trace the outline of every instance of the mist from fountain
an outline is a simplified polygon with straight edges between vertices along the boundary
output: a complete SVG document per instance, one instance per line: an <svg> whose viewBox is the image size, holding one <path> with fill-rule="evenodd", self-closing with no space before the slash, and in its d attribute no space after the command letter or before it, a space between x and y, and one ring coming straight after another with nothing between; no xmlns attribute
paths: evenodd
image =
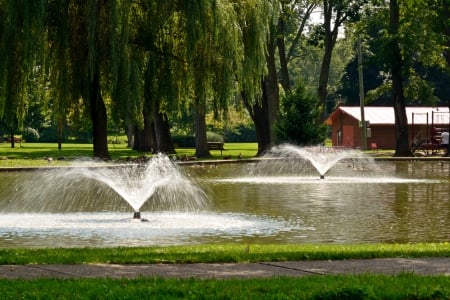
<svg viewBox="0 0 450 300"><path fill-rule="evenodd" d="M267 152L261 161L251 171L251 175L261 175L266 176L270 174L277 176L289 175L306 176L319 176L319 179L325 179L325 175L330 172L331 169L340 168L338 172L341 176L354 174L354 171L377 172L381 171L377 167L372 158L359 151L351 149L341 149L319 146L314 146L302 147L289 144L285 144L273 148ZM363 174L361 172L357 175Z"/></svg>
<svg viewBox="0 0 450 300"><path fill-rule="evenodd" d="M162 154L150 159L149 163L139 165L89 166L89 163L78 163L74 166L17 173L5 190L0 190L0 247L52 247L174 245L197 242L213 238L222 242L232 239L267 237L299 230L311 230L300 221L268 216L261 216L244 212L215 212L209 190L189 175L185 168L180 167ZM134 210L134 216L129 216L130 209ZM137 218L147 222L134 222ZM140 219L142 211L144 219Z"/></svg>
<svg viewBox="0 0 450 300"><path fill-rule="evenodd" d="M319 175L323 179L328 170L334 166L339 162L346 159L352 159L352 168L356 168L355 160L360 160L363 158L368 159L360 154L362 153L351 149L341 150L343 149L337 149L319 146L311 147L299 147L292 145L284 145L272 149L272 153L275 154L282 155L288 159L291 159L300 157L310 162L314 168L318 171Z"/></svg>
<svg viewBox="0 0 450 300"><path fill-rule="evenodd" d="M208 195L193 179L182 173L180 169L166 155L156 155L145 164L140 165L106 166L90 167L85 164L79 164L70 168L54 168L44 171L38 171L28 178L16 183L16 196L11 199L6 207L6 211L47 212L68 212L123 211L132 208L138 217L144 207L148 210L181 211L197 211L205 209L209 206Z"/></svg>
<svg viewBox="0 0 450 300"><path fill-rule="evenodd" d="M397 176L393 176L391 172L387 172L371 156L361 151L350 149L315 146L302 147L288 144L284 144L271 149L258 161L249 165L245 173L225 178L219 178L214 181L218 182L262 184L337 184L372 183L408 183L423 182L425 179L409 178L404 178Z"/></svg>

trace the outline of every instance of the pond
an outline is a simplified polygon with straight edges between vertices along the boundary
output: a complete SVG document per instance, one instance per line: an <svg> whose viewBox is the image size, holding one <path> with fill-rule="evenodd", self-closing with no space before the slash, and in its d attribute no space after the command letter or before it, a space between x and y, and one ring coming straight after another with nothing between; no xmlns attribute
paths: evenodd
<svg viewBox="0 0 450 300"><path fill-rule="evenodd" d="M151 186L153 192L145 196L142 205L129 205L117 191L97 178L106 174L95 171L88 176L77 170L88 168L78 166L67 169L38 170L31 172L0 172L0 248L23 247L98 247L121 246L159 246L226 242L271 244L300 243L381 243L440 242L450 240L450 161L373 161L365 158L356 161L344 159L331 166L322 180L315 169L303 161L290 158L280 165L278 160L270 160L221 164L196 164L170 167L174 170L171 174L157 172L151 167L139 172L135 167L120 167L129 171L109 176L113 178L124 177L131 182L129 192ZM167 179L158 185L152 187L147 172ZM170 197L162 191L181 178L182 185L169 189ZM138 208L143 219L133 219L132 214ZM141 174L139 178L132 177L129 172Z"/></svg>

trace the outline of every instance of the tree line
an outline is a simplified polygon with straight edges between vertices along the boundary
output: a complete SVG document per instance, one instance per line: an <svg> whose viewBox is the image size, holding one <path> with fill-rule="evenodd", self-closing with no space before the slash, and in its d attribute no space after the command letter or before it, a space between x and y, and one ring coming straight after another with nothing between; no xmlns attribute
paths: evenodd
<svg viewBox="0 0 450 300"><path fill-rule="evenodd" d="M91 134L94 158L109 159L107 135L113 126L127 133L130 146L139 151L175 153L171 130L175 118L189 115L194 133L196 157L209 157L206 117L211 114L217 119L226 119L230 111L241 107L246 110L255 128L259 156L280 140L306 144L323 141L327 133L323 124L330 101L340 95L352 101L352 89L344 90L351 80L346 66L352 65L356 38L363 36L367 46L365 50L368 62L363 69L374 63L388 78L371 87L375 99L385 99L395 109L397 146L395 155L410 155L405 109L405 105L419 96L425 101L438 101L432 82L425 74L431 70L437 70L448 78L450 63L449 0L422 1L402 0L381 1L373 0L164 0L0 0L0 121L12 137L17 131L23 131L26 118L39 119L56 125L59 148L65 129L70 125ZM378 80L379 73L371 77Z"/></svg>

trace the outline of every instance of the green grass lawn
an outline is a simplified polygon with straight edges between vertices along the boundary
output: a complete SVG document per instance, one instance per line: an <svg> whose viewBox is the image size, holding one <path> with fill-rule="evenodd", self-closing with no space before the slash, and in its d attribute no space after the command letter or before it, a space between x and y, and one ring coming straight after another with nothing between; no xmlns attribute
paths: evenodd
<svg viewBox="0 0 450 300"><path fill-rule="evenodd" d="M450 276L421 276L410 273L404 273L396 276L375 274L327 276L318 275L297 278L283 277L247 279L205 279L187 278L168 279L156 277L129 279L88 278L62 279L10 280L0 279L0 299L7 299L450 299ZM249 262L306 259L335 259L393 257L411 257L450 256L450 243L434 243L430 244L381 244L359 245L248 245L232 244L165 247L86 249L0 249L0 264L71 263L183 263L206 262Z"/></svg>
<svg viewBox="0 0 450 300"><path fill-rule="evenodd" d="M144 278L130 279L49 279L27 280L0 280L0 299L7 299L172 299L313 299L317 300L346 299L450 299L450 276L419 276L411 274L404 274L396 276L371 275L367 274L355 276L311 276L296 278L281 277L265 279L228 279L224 280L191 278L183 279Z"/></svg>
<svg viewBox="0 0 450 300"><path fill-rule="evenodd" d="M23 249L0 249L0 264L55 264L64 263L69 264L92 263L164 263L237 262L242 263L255 262L309 260L350 259L400 257L408 258L429 257L450 257L450 243L440 243L394 244L364 244L342 245L320 244L276 245L221 244L165 247L127 247L105 248L57 248Z"/></svg>
<svg viewBox="0 0 450 300"><path fill-rule="evenodd" d="M0 143L0 167L20 167L49 166L48 158L51 158L51 164L56 165L67 165L78 159L91 159L93 154L93 149L91 144L83 144L67 143L62 145L62 149L59 151L56 143L17 143L13 149L9 143ZM255 156L257 152L257 143L225 143L223 152L221 157L220 150L210 150L212 157L209 159L221 159L225 156L236 159L240 156L243 158L250 158ZM109 144L109 151L113 160L118 161L124 160L128 158L136 158L144 155L148 156L152 154L138 152L127 148L125 143ZM195 155L195 149L191 148L176 148L177 156L182 157L187 156L191 157Z"/></svg>

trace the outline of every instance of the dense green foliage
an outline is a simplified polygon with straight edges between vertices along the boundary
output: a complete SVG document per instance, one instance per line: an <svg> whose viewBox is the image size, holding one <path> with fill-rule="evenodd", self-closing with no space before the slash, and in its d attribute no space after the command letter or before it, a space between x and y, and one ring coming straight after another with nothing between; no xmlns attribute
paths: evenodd
<svg viewBox="0 0 450 300"><path fill-rule="evenodd" d="M283 98L281 106L280 117L276 125L276 131L278 138L281 142L288 142L300 145L316 145L324 142L326 135L326 126L323 124L318 124L315 122L320 115L321 111L317 109L317 100L306 93L305 89L301 85L294 90L286 94Z"/></svg>
<svg viewBox="0 0 450 300"><path fill-rule="evenodd" d="M448 101L445 92L448 85L448 70L444 68L443 43L444 39L435 26L439 19L438 3L419 1L413 5L407 1L399 1L401 25L399 29L399 34L402 60L404 61L403 80L405 84L405 100L407 105L446 105ZM369 93L367 99L371 105L392 105L390 90L392 86L391 77L391 71L387 63L387 58L389 54L389 45L391 38L388 34L389 7L385 4L381 4L373 9L368 9L359 23L351 27L363 40L363 63L365 92ZM356 55L347 66L346 71L342 79L342 89L338 91L346 100L346 105L359 105L357 62Z"/></svg>
<svg viewBox="0 0 450 300"><path fill-rule="evenodd" d="M356 66L353 59L341 83L339 79L348 61L355 56L354 45L357 37L362 36L368 46L363 59L370 61L370 72L365 72L374 99L382 97L383 104L393 105L392 98L385 95L392 83L392 67L388 63L392 41L398 44L399 58L404 64L400 76L405 85L406 103L445 102L446 83L448 79L449 55L443 55L448 49L448 1L398 1L400 26L396 32L389 31L388 2L380 0L298 1L263 0L173 1L142 0L134 1L99 1L1 0L0 8L0 137L22 135L29 141L64 142L74 140L92 143L95 157L110 158L106 135L114 133L128 134L128 146L140 151L173 152L172 134L194 136L197 156L209 157L206 131L212 131L234 140L245 135L258 142L258 153L275 143L273 128L284 100L279 97L300 83L315 96L316 105L324 112L316 118L321 121L333 108L336 99L346 98L353 104L358 102L354 77ZM230 111L247 110L253 124L229 123ZM218 133L216 122L227 123ZM339 91L340 84L345 88Z"/></svg>

